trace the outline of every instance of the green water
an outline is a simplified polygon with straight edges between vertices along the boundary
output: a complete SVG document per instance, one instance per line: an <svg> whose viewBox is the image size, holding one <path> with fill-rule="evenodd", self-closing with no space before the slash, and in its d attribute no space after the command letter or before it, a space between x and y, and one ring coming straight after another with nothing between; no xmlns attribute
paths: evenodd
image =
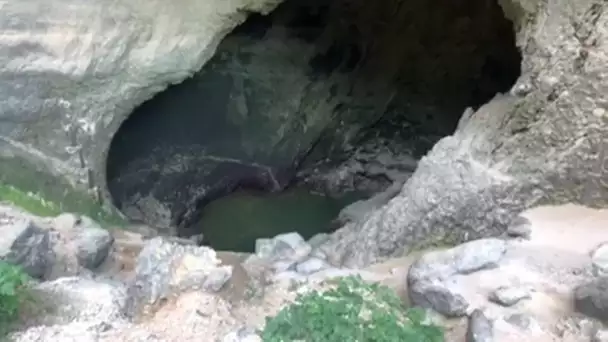
<svg viewBox="0 0 608 342"><path fill-rule="evenodd" d="M279 193L270 194L253 191L242 190L212 202L203 209L202 219L197 224L204 236L204 244L212 247L216 250L250 252L254 251L256 239L273 237L283 233L297 231L303 238L308 239L318 233L331 232L331 222L343 207L363 197L357 194L347 194L336 198L310 192L305 189L295 188Z"/></svg>

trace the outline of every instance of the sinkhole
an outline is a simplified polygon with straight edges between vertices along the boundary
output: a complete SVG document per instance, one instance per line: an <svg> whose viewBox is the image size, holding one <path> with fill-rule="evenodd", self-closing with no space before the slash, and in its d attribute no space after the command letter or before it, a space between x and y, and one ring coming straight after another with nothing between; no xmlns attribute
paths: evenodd
<svg viewBox="0 0 608 342"><path fill-rule="evenodd" d="M108 155L106 172L108 188L114 205L133 221L144 222L162 232L186 237L203 233L203 243L221 250L252 251L256 238L271 237L282 232L299 231L306 239L319 232L332 231L331 222L343 206L370 194L357 191L329 195L311 191L297 178L299 172L320 161L342 160L356 145L380 139L401 140L405 143L424 137L433 137L413 150L416 158L426 153L437 139L453 132L462 113L468 107L476 108L490 100L495 94L508 91L520 75L521 58L515 44L513 24L505 18L496 0L377 0L287 0L268 16L252 15L221 42L215 55L199 72L177 85L171 86L137 108L123 124L113 138Z"/></svg>

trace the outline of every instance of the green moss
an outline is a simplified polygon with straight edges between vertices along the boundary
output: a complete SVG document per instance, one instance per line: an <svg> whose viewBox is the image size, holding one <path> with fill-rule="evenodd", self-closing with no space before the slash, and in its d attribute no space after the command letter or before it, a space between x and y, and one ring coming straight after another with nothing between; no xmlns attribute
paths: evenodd
<svg viewBox="0 0 608 342"><path fill-rule="evenodd" d="M20 158L0 158L0 201L10 203L38 216L55 216L63 212L70 212L88 216L107 228L123 227L125 223L121 216L114 212L104 209L101 204L85 193L75 189L65 180L40 171L34 164L27 162Z"/></svg>

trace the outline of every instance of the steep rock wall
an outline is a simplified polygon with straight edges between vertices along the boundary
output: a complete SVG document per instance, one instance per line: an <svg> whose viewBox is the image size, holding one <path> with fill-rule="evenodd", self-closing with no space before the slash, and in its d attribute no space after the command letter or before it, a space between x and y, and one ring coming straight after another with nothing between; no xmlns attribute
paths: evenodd
<svg viewBox="0 0 608 342"><path fill-rule="evenodd" d="M83 192L91 188L94 196L102 196L106 154L111 138L122 122L136 106L173 83L179 82L195 72L211 57L221 39L252 12L269 13L280 0L247 0L111 1L85 1L65 0L50 2L34 0L19 1L0 1L0 120L0 181L14 183L29 190L41 190L58 201L63 201L73 186Z"/></svg>
<svg viewBox="0 0 608 342"><path fill-rule="evenodd" d="M365 265L389 256L406 253L417 247L438 243L462 241L501 233L518 212L537 204L575 202L593 206L605 206L608 201L608 176L605 157L608 146L608 5L605 1L587 0L573 2L565 0L503 0L504 11L515 21L519 46L523 55L522 76L509 94L499 96L473 114L462 117L457 133L443 139L422 159L416 172L404 186L401 192L386 205L360 221L349 224L336 232L324 247L335 263L351 266Z"/></svg>

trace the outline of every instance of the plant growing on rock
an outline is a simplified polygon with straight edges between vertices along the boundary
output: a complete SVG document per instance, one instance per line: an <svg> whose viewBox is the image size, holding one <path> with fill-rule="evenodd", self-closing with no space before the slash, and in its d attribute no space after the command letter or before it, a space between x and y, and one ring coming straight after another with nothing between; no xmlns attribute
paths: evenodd
<svg viewBox="0 0 608 342"><path fill-rule="evenodd" d="M388 287L376 284L365 283L360 277L349 277L340 279L334 288L323 292L316 291L298 296L295 303L284 308L274 318L268 318L263 333L263 341L268 342L287 342L295 341L318 342L368 341L383 342L401 341L406 342L442 342L444 338L442 328L426 322L426 316L423 310L416 308L405 309L398 296Z"/></svg>
<svg viewBox="0 0 608 342"><path fill-rule="evenodd" d="M0 337L8 332L9 326L12 323L17 319L21 305L30 298L27 289L27 284L30 279L23 271L20 267L8 263L0 260Z"/></svg>

